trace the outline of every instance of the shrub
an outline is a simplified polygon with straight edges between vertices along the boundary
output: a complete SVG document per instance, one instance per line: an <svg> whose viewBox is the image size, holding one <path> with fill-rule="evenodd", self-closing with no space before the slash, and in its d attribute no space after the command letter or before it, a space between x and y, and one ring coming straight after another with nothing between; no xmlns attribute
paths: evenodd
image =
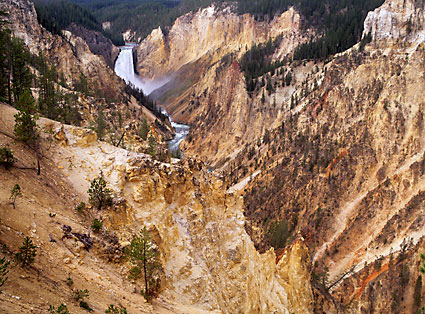
<svg viewBox="0 0 425 314"><path fill-rule="evenodd" d="M86 205L85 202L80 202L77 206L76 208L79 213L83 213L81 212L85 209Z"/></svg>
<svg viewBox="0 0 425 314"><path fill-rule="evenodd" d="M0 148L0 165L5 167L7 169L13 165L17 160L14 156L13 151L7 147L4 147Z"/></svg>
<svg viewBox="0 0 425 314"><path fill-rule="evenodd" d="M75 301L79 302L84 300L84 298L89 297L89 291L86 289L82 290L81 289L77 290L73 290L72 293L72 297Z"/></svg>
<svg viewBox="0 0 425 314"><path fill-rule="evenodd" d="M91 181L91 183L90 187L88 191L89 197L89 201L93 206L97 206L98 211L99 210L103 207L102 206L111 204L112 198L110 189L106 187L107 183L101 175L100 177Z"/></svg>
<svg viewBox="0 0 425 314"><path fill-rule="evenodd" d="M94 311L93 310L86 301L80 301L80 302L79 306L84 309L90 312Z"/></svg>
<svg viewBox="0 0 425 314"><path fill-rule="evenodd" d="M72 286L73 284L73 280L69 275L66 279L66 283L68 286Z"/></svg>
<svg viewBox="0 0 425 314"><path fill-rule="evenodd" d="M58 308L53 307L55 306L50 305L49 308L49 313L54 314L69 314L69 311L66 305L62 303Z"/></svg>
<svg viewBox="0 0 425 314"><path fill-rule="evenodd" d="M14 184L16 185L12 188L10 197L9 197L12 202L13 207L15 210L15 205L16 197L18 196L22 196L21 188L20 188L19 184Z"/></svg>
<svg viewBox="0 0 425 314"><path fill-rule="evenodd" d="M88 297L89 297L89 291L86 289L83 290L79 289L72 291L72 298L77 302L78 302L80 307L85 309L89 311L89 312L93 311L93 310L84 299Z"/></svg>
<svg viewBox="0 0 425 314"><path fill-rule="evenodd" d="M25 237L23 244L19 249L19 251L16 255L17 260L22 263L22 266L27 266L33 263L36 255L36 252L37 246L34 245L29 237Z"/></svg>
<svg viewBox="0 0 425 314"><path fill-rule="evenodd" d="M0 288L5 284L6 280L8 279L7 275L9 271L8 271L7 267L9 266L10 262L3 257L4 258L0 259ZM0 289L0 293L2 292L1 289Z"/></svg>
<svg viewBox="0 0 425 314"><path fill-rule="evenodd" d="M97 233L98 232L102 229L102 221L101 221L96 218L95 218L92 223L92 227L93 231Z"/></svg>
<svg viewBox="0 0 425 314"><path fill-rule="evenodd" d="M125 307L116 307L116 306L112 304L107 308L109 309L105 310L105 314L127 314L127 311Z"/></svg>

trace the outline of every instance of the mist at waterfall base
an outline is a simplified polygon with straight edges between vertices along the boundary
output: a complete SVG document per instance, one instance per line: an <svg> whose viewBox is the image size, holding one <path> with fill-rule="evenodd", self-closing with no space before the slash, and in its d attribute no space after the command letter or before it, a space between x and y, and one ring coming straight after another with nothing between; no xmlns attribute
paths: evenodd
<svg viewBox="0 0 425 314"><path fill-rule="evenodd" d="M133 53L132 51L135 46L134 44L127 44L124 46L120 47L120 53L116 61L114 69L117 75L125 80L127 84L129 83L133 84L136 88L141 89L145 95L149 95L153 91L167 83L172 79L168 77L155 80L149 80L143 79L134 72ZM169 119L173 128L174 128L176 133L174 138L169 143L169 147L171 151L177 151L181 142L185 139L189 131L189 126L183 124L175 123L167 112L162 108L162 113L166 115Z"/></svg>

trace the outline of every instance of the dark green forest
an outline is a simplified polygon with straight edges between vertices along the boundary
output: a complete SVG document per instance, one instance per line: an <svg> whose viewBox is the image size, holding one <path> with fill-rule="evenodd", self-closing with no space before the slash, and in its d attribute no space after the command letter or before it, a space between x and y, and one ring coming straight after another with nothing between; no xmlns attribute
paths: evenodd
<svg viewBox="0 0 425 314"><path fill-rule="evenodd" d="M97 19L86 9L72 2L65 0L35 0L34 2L38 20L41 25L42 25L53 34L61 35L61 30L65 29L72 23L80 25L88 29L103 33L106 37L111 39L115 45L122 45L124 44L121 33L111 33L103 30L101 25Z"/></svg>
<svg viewBox="0 0 425 314"><path fill-rule="evenodd" d="M207 6L213 3L222 4L225 0L71 0L75 3L64 0L35 0L36 8L41 24L54 33L58 34L72 22L97 31L102 31L100 22L111 21L111 29L104 34L113 40L116 45L123 44L121 34L130 28L143 38L159 25L166 32L176 18L190 11ZM306 59L323 60L331 55L345 50L360 41L363 28L363 23L367 13L382 4L384 0L235 0L236 10L239 14L249 13L259 20L270 20L277 14L284 12L288 7L293 6L302 14L304 28L314 28L318 30L318 36L310 39L308 43L299 46L294 53L294 60ZM255 77L259 75L250 72L249 76ZM249 55L256 55L255 51L251 51ZM258 62L254 58L251 63ZM266 62L263 60L258 63Z"/></svg>
<svg viewBox="0 0 425 314"><path fill-rule="evenodd" d="M239 10L246 10L260 18L266 19L283 10L290 4L295 5L302 15L304 21L303 28L315 27L318 31L318 35L311 38L307 43L299 45L295 50L293 56L293 60L315 60L313 61L325 60L330 56L346 50L362 40L363 22L368 12L383 4L383 0L328 0L324 1L320 0L271 0L269 1L252 1L240 2ZM259 86L265 85L256 79L266 73L273 72L284 64L291 60L270 61L276 46L270 42L265 45L255 45L244 55L240 61L241 69L245 74L247 92L251 93ZM291 81L287 74L285 81ZM254 5L249 6L250 2Z"/></svg>

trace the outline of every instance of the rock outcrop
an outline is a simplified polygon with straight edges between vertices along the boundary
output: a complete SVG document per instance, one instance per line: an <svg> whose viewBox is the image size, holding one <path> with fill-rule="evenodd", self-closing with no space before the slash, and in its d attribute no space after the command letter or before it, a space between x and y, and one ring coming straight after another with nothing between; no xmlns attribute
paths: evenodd
<svg viewBox="0 0 425 314"><path fill-rule="evenodd" d="M84 40L68 31L64 31L64 37L57 35L53 35L42 27L38 22L36 13L33 3L27 0L5 0L0 5L0 9L9 13L8 19L10 23L8 26L16 37L23 39L32 54L36 55L40 52L49 60L51 64L55 65L58 72L63 74L68 84L73 85L80 79L80 74L84 74L93 84L98 86L108 97L112 96L116 99L117 95L121 95L124 85L123 81L115 75L112 69L108 67L104 58L100 56L93 54Z"/></svg>
<svg viewBox="0 0 425 314"><path fill-rule="evenodd" d="M374 11L369 13L364 24L364 30L363 37L370 33L375 41L385 40L394 42L401 41L409 43L415 43L416 46L425 41L425 24L424 3L420 1L412 1L395 0L391 1L385 1L385 3Z"/></svg>
<svg viewBox="0 0 425 314"><path fill-rule="evenodd" d="M223 9L212 6L194 13L187 14L177 19L167 35L159 28L153 31L137 48L137 68L141 76L154 78L171 75L172 80L153 94L174 118L191 126L189 137L182 145L187 154L205 161L212 167L220 167L239 152L245 144L254 141L263 135L265 130L277 125L282 113L281 104L290 97L289 89L284 90L276 99L277 107L271 99L266 106L261 101L261 95L252 99L246 92L244 77L239 68L238 59L255 44L264 43L281 35L282 41L275 54L275 59L282 59L300 43L305 40L306 34L302 35L300 27L300 15L292 8L273 19L270 23L256 21L250 14L236 15L228 8Z"/></svg>
<svg viewBox="0 0 425 314"><path fill-rule="evenodd" d="M118 47L114 46L111 40L105 37L102 33L88 29L79 25L73 23L66 28L75 35L83 39L87 44L91 52L97 55L103 56L108 66L112 69L114 69L114 65L120 51Z"/></svg>
<svg viewBox="0 0 425 314"><path fill-rule="evenodd" d="M299 38L300 26L300 15L292 8L275 18L269 23L256 21L250 14L240 15L233 14L229 6L223 9L212 6L193 13L189 13L177 19L166 36L160 28L153 30L151 34L141 42L137 49L137 70L143 78L159 78L177 72L182 66L193 63L207 55L212 56L211 64L219 60L230 52L240 56L254 44L265 42L270 38L274 39L283 33L285 42L284 48L289 51Z"/></svg>
<svg viewBox="0 0 425 314"><path fill-rule="evenodd" d="M88 186L87 180L101 170L117 196L126 199L126 212L108 214L111 229L116 231L121 241L128 241L131 230L137 230L141 225L145 225L157 234L156 241L159 245L165 273L163 297L215 313L290 313L294 312L313 313L312 295L310 286L309 255L301 239L276 263L276 257L272 250L264 254L258 254L245 230L241 199L227 194L222 180L209 173L201 163L189 159L186 163L163 164L153 161L145 155L132 153L108 145L85 140L86 136L73 127L65 126L57 129L67 138L67 145L58 148L55 159L77 189L85 190ZM66 169L64 162L74 164L74 169Z"/></svg>

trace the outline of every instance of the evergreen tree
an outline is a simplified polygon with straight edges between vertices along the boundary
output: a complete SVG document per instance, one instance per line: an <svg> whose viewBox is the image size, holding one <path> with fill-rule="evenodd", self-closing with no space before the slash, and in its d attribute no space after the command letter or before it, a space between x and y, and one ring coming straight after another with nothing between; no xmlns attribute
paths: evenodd
<svg viewBox="0 0 425 314"><path fill-rule="evenodd" d="M24 240L23 245L19 248L19 252L16 255L17 260L22 263L22 266L27 266L33 263L36 255L37 246L34 245L32 241L28 236Z"/></svg>
<svg viewBox="0 0 425 314"><path fill-rule="evenodd" d="M35 111L34 106L34 99L31 94L30 90L26 90L19 98L17 105L19 110L17 114L15 114L15 121L14 134L18 140L30 145L34 145L38 138L37 125L36 121L38 118L38 116L30 114Z"/></svg>
<svg viewBox="0 0 425 314"><path fill-rule="evenodd" d="M96 133L100 141L101 140L102 140L105 133L106 127L107 126L105 121L104 119L103 106L99 106L98 112L98 116L96 120Z"/></svg>
<svg viewBox="0 0 425 314"><path fill-rule="evenodd" d="M49 67L46 60L40 53L38 59L39 57L39 63L40 75L38 80L39 86L39 106L41 114L51 119L58 119L59 113L59 109L57 105L58 101L57 93L55 87L55 83L58 79L56 68L53 66Z"/></svg>
<svg viewBox="0 0 425 314"><path fill-rule="evenodd" d="M161 268L159 257L159 252L157 246L152 241L146 227L144 227L139 234L134 237L126 253L130 263L134 265L130 272L132 277L136 279L141 277L143 274L145 285L144 297L148 299L155 293L155 290L159 288L159 283L158 279Z"/></svg>
<svg viewBox="0 0 425 314"><path fill-rule="evenodd" d="M11 71L10 71L12 87L12 91L15 103L17 102L20 95L24 93L24 91L30 88L32 83L33 76L28 66L30 58L29 52L26 48L22 40L14 37L12 37L11 44L11 52L10 50L11 58Z"/></svg>
<svg viewBox="0 0 425 314"><path fill-rule="evenodd" d="M146 141L149 130L149 127L147 122L145 118L143 118L141 124L140 128L139 126L138 134L144 141L145 139Z"/></svg>
<svg viewBox="0 0 425 314"><path fill-rule="evenodd" d="M14 156L13 151L11 150L7 147L4 147L0 148L0 167L1 165L3 166L7 169L13 165L17 160Z"/></svg>
<svg viewBox="0 0 425 314"><path fill-rule="evenodd" d="M0 259L0 288L5 284L6 280L8 279L7 275L9 271L7 269L10 263L10 262L3 257L3 258ZM1 289L0 289L0 293L2 292Z"/></svg>
<svg viewBox="0 0 425 314"><path fill-rule="evenodd" d="M10 30L6 28L6 22L4 18L8 15L3 11L0 10L0 101L7 101L11 105L11 99L9 98L10 76L9 56L10 42Z"/></svg>
<svg viewBox="0 0 425 314"><path fill-rule="evenodd" d="M19 184L15 184L11 191L11 194L9 198L12 202L13 207L15 210L15 204L17 196L22 196L22 194L21 189Z"/></svg>
<svg viewBox="0 0 425 314"><path fill-rule="evenodd" d="M90 187L88 191L89 197L89 201L92 205L97 206L98 211L99 210L105 205L106 205L110 204L112 200L112 196L111 195L112 191L108 188L107 189L107 184L102 175L100 177L91 181L91 183Z"/></svg>
<svg viewBox="0 0 425 314"><path fill-rule="evenodd" d="M157 143L155 137L154 138L151 134L148 139L148 154L150 154L154 159L156 155L156 149Z"/></svg>

